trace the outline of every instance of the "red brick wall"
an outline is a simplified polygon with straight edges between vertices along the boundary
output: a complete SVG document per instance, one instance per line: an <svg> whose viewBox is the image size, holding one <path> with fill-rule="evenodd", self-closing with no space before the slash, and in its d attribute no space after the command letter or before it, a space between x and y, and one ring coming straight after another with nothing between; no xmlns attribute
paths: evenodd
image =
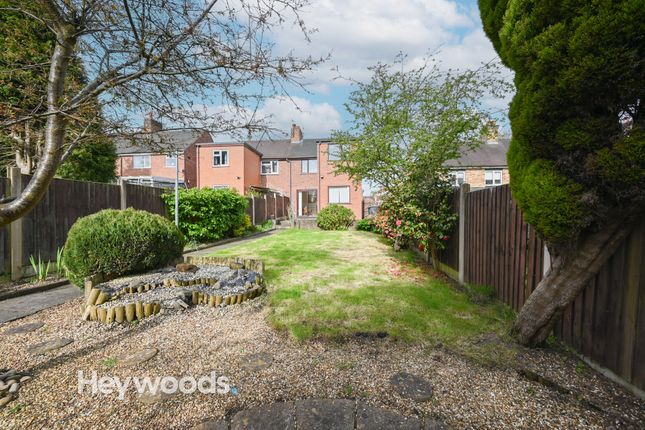
<svg viewBox="0 0 645 430"><path fill-rule="evenodd" d="M328 143L321 143L319 146L319 172L321 180L319 195L319 205L321 209L328 205L329 199L329 187L338 186L350 186L350 203L342 205L350 208L354 213L357 219L363 218L362 204L363 192L361 183L356 184L351 182L350 178L345 174L336 174L334 161L328 161Z"/></svg>
<svg viewBox="0 0 645 430"><path fill-rule="evenodd" d="M175 167L165 167L165 155L153 154L149 154L151 159L150 162L150 168L133 168L133 155L126 155L120 156L117 160L117 176L154 176L175 179ZM182 181L184 177L183 173L184 165L184 160L180 156L179 165L180 171L179 176Z"/></svg>
<svg viewBox="0 0 645 430"><path fill-rule="evenodd" d="M302 173L301 164L301 160L279 160L279 174L261 175L261 182L262 186L280 191L286 196L291 198L292 194L297 197L297 191L313 189L318 189L319 174L315 173ZM290 185L290 171L291 173L291 188Z"/></svg>
<svg viewBox="0 0 645 430"><path fill-rule="evenodd" d="M235 189L241 194L247 194L250 186L260 186L259 174L260 168L260 159L258 154L250 149L242 145L220 144L216 144L199 145L197 151L197 161L199 176L197 181L199 188L204 188L216 186L228 186ZM213 150L228 150L229 165L217 167L213 166Z"/></svg>

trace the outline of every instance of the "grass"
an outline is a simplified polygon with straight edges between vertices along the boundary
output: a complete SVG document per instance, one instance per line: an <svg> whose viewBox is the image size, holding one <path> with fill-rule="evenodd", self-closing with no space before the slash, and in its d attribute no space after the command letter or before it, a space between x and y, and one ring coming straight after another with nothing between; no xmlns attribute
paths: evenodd
<svg viewBox="0 0 645 430"><path fill-rule="evenodd" d="M212 255L257 258L264 260L266 269L265 276L269 289L269 322L277 328L286 330L295 338L301 340L317 337L336 339L357 335L368 336L385 334L406 341L430 341L455 344L484 333L504 334L513 316L511 310L492 300L480 300L490 293L481 287L466 288L465 292L458 291L442 280L432 276L426 268L418 264L412 251L394 252L386 242L373 233L354 231L325 231L293 229L219 251ZM478 298L475 303L469 296Z"/></svg>

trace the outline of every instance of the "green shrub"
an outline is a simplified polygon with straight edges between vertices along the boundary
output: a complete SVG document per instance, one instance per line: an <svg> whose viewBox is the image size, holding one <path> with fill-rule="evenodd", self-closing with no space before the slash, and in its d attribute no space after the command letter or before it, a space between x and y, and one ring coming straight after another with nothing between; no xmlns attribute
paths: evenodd
<svg viewBox="0 0 645 430"><path fill-rule="evenodd" d="M362 220L358 220L356 226L356 230L360 231L375 232L377 231L372 219L360 219Z"/></svg>
<svg viewBox="0 0 645 430"><path fill-rule="evenodd" d="M179 227L183 234L190 240L194 240L201 243L215 241L228 237L232 237L244 227L246 222L246 210L248 201L233 189L200 189L194 188L189 190L181 189L179 197ZM173 218L174 214L174 193L169 193L162 196Z"/></svg>
<svg viewBox="0 0 645 430"><path fill-rule="evenodd" d="M82 288L85 277L100 274L109 279L129 274L137 273L164 266L182 255L184 242L181 232L168 220L160 216L144 211L130 209L122 210L107 209L91 215L78 219L70 229L64 249L64 263L69 281Z"/></svg>
<svg viewBox="0 0 645 430"><path fill-rule="evenodd" d="M317 226L324 230L346 230L352 225L355 220L355 217L353 213L349 208L336 204L331 204L321 210L317 217Z"/></svg>
<svg viewBox="0 0 645 430"><path fill-rule="evenodd" d="M251 232L255 229L253 225L250 217L248 214L244 214L244 224L238 227L234 230L234 236L237 237L242 236L248 232Z"/></svg>

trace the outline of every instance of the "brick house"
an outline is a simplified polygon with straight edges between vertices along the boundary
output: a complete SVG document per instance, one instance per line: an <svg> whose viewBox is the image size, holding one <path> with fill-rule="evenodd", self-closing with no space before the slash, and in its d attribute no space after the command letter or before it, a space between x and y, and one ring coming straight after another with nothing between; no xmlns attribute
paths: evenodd
<svg viewBox="0 0 645 430"><path fill-rule="evenodd" d="M131 182L150 184L174 184L176 165L178 161L180 179L187 188L232 188L243 194L251 192L274 192L290 197L294 214L298 218L315 217L318 211L330 203L336 203L349 207L358 219L362 219L362 186L351 181L347 175L334 173L334 164L338 157L338 147L328 139L305 139L299 126L293 124L290 139L247 142L214 142L210 133L187 130L163 130L160 123L148 116L144 123L144 131L148 144L133 145L129 141L117 139L117 176ZM175 158L174 153L179 153L179 159Z"/></svg>
<svg viewBox="0 0 645 430"><path fill-rule="evenodd" d="M501 138L495 137L486 141L478 148L474 150L466 152L463 156L458 159L449 161L445 164L450 168L455 187L465 182L471 185L471 189L475 189L508 184L510 179L506 157L510 141L510 138Z"/></svg>

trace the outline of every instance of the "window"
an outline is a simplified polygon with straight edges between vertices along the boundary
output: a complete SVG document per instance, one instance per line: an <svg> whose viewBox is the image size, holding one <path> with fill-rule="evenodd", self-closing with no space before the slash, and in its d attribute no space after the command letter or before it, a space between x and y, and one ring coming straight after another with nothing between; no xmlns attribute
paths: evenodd
<svg viewBox="0 0 645 430"><path fill-rule="evenodd" d="M502 171L500 170L486 170L485 173L485 184L487 187L501 185L502 183Z"/></svg>
<svg viewBox="0 0 645 430"><path fill-rule="evenodd" d="M329 144L328 147L328 160L331 161L336 161L340 160L341 151L340 146L341 145L335 144Z"/></svg>
<svg viewBox="0 0 645 430"><path fill-rule="evenodd" d="M267 161L262 161L261 164L261 174L264 175L274 174L278 174L279 166L278 160L269 160Z"/></svg>
<svg viewBox="0 0 645 430"><path fill-rule="evenodd" d="M166 156L165 159L165 167L173 167L173 168L177 166L177 157L173 155L174 156Z"/></svg>
<svg viewBox="0 0 645 430"><path fill-rule="evenodd" d="M451 171L450 174L452 178L452 185L459 187L459 186L465 182L465 171Z"/></svg>
<svg viewBox="0 0 645 430"><path fill-rule="evenodd" d="M344 186L342 187L329 187L329 203L350 203L350 186Z"/></svg>
<svg viewBox="0 0 645 430"><path fill-rule="evenodd" d="M315 159L308 159L306 160L301 160L301 173L305 174L310 173L317 173L318 171L317 160Z"/></svg>
<svg viewBox="0 0 645 430"><path fill-rule="evenodd" d="M133 167L136 168L150 168L151 163L150 160L150 155L134 155L133 158Z"/></svg>
<svg viewBox="0 0 645 430"><path fill-rule="evenodd" d="M213 153L213 165L214 167L223 166L228 166L229 162L228 151L224 150L214 150Z"/></svg>
<svg viewBox="0 0 645 430"><path fill-rule="evenodd" d="M229 189L231 188L227 185L216 185L212 186L212 189Z"/></svg>

